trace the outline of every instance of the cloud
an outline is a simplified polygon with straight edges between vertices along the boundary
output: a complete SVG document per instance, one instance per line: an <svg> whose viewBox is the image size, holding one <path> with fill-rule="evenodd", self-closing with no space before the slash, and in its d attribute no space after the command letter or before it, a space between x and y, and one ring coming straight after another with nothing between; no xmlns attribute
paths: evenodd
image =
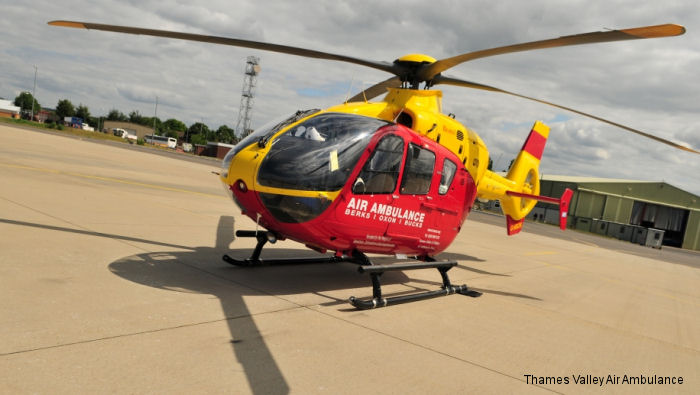
<svg viewBox="0 0 700 395"><path fill-rule="evenodd" d="M700 8L692 1L640 3L636 1L568 1L565 7L547 0L523 2L441 1L340 1L312 3L304 1L224 1L178 0L165 3L154 0L107 0L96 3L83 0L34 0L4 4L0 27L5 41L0 53L0 96L11 99L22 90L32 89L35 64L38 68L37 98L42 105L53 106L61 98L88 105L94 115L114 109L152 114L156 95L159 99L158 117L177 118L189 124L203 120L211 126L236 123L246 57L252 55L261 57L262 72L258 78L253 113L253 127L303 108L325 108L343 101L352 79L356 92L388 77L385 73L349 64L303 58L246 49L150 37L52 27L45 25L49 19L72 19L241 38L303 47L379 61L391 61L407 53L426 53L438 59L480 49L585 32L674 22L686 25L687 34L679 37L588 45L509 54L476 60L456 67L444 73L568 106L700 148L700 78ZM505 95L444 86L443 108L478 133L489 147L491 155L505 163L518 152L534 120L541 119L553 128L542 164L543 172L565 174L672 181L678 186L700 195L700 164L697 155L683 153L598 122L554 108Z"/></svg>

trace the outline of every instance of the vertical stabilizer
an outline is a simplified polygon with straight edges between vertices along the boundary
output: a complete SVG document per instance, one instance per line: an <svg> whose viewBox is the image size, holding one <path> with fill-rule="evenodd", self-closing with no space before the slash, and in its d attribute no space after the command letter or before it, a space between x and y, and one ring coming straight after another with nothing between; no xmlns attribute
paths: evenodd
<svg viewBox="0 0 700 395"><path fill-rule="evenodd" d="M530 133L517 157L505 177L513 183L513 188L509 188L510 191L531 195L538 195L540 190L539 175L539 165L547 140L549 133L549 127L538 120L533 126ZM537 201L535 200L507 194L501 199L501 203L504 213L514 221L521 221L534 207Z"/></svg>
<svg viewBox="0 0 700 395"><path fill-rule="evenodd" d="M522 229L525 218L539 201L560 205L560 226L565 229L568 212L568 208L573 192L567 188L561 198L554 198L539 195L540 191L539 166L549 134L549 127L540 121L536 121L520 151L505 177L488 170L478 185L478 197L485 199L500 201L502 210L506 217L506 226L508 235L518 234Z"/></svg>

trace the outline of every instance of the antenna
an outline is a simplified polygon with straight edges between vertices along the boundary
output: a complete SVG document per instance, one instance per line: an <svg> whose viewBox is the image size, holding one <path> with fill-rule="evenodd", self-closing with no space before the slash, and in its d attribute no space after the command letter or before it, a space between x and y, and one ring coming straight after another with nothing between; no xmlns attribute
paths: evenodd
<svg viewBox="0 0 700 395"><path fill-rule="evenodd" d="M247 59L240 104L238 118L234 133L237 133L241 138L247 136L251 131L251 124L252 110L254 98L254 89L256 85L256 78L261 69L259 64L260 60L258 57L250 56Z"/></svg>
<svg viewBox="0 0 700 395"><path fill-rule="evenodd" d="M344 101L344 102L346 105L349 99L349 96L351 92L354 80L354 74L351 78L350 85Z"/></svg>

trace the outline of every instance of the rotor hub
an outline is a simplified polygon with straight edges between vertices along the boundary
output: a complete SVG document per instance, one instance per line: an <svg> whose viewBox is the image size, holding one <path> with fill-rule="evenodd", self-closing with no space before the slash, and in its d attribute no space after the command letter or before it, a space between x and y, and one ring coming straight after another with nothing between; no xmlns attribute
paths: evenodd
<svg viewBox="0 0 700 395"><path fill-rule="evenodd" d="M399 58L394 61L394 66L398 68L397 73L402 82L412 89L418 89L421 82L426 82L427 86L431 84L423 78L419 77L421 73L420 73L426 66L438 61L434 58L424 54L408 54Z"/></svg>

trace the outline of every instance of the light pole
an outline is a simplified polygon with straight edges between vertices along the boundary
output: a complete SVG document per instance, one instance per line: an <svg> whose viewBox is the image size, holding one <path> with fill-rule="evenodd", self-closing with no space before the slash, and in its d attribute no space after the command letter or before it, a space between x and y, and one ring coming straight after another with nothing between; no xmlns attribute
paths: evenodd
<svg viewBox="0 0 700 395"><path fill-rule="evenodd" d="M156 96L155 107L153 125L153 136L152 143L155 144L156 126L157 111L158 101L158 96Z"/></svg>
<svg viewBox="0 0 700 395"><path fill-rule="evenodd" d="M35 98L36 85L37 75L38 69L36 65L32 66L35 68L34 85L32 95L32 108L30 118L31 121L35 120L34 119L34 103L36 99Z"/></svg>

